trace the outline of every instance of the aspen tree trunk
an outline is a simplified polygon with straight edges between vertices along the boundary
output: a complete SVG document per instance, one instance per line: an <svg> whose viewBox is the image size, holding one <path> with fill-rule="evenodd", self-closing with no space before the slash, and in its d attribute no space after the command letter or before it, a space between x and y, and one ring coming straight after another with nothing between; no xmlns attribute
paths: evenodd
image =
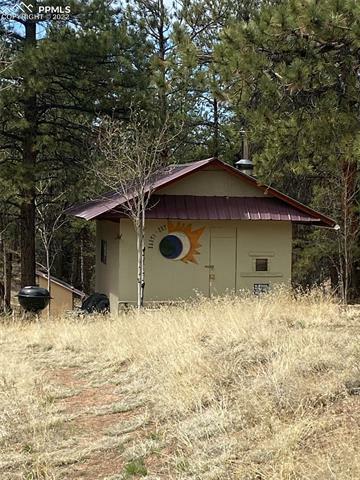
<svg viewBox="0 0 360 480"><path fill-rule="evenodd" d="M344 268L342 240L340 231L337 232L338 238L338 251L339 259L338 278L338 284L340 288L340 295L343 302L345 303L344 281Z"/></svg>
<svg viewBox="0 0 360 480"><path fill-rule="evenodd" d="M141 281L140 302L142 308L144 305L144 301L145 279L145 206L143 206L141 214Z"/></svg>
<svg viewBox="0 0 360 480"><path fill-rule="evenodd" d="M51 276L50 257L50 248L48 244L46 247L46 260L47 280L47 289L51 298ZM47 309L48 314L48 318L50 318L51 304L51 299L50 297L49 303Z"/></svg>
<svg viewBox="0 0 360 480"><path fill-rule="evenodd" d="M144 306L145 275L145 204L143 200L141 200L140 212L138 217L135 221L135 225L137 240L137 308L139 309Z"/></svg>
<svg viewBox="0 0 360 480"><path fill-rule="evenodd" d="M136 221L136 225L137 247L137 308L140 309L141 307L141 288L142 272L141 274L142 267L142 263L141 258L142 254L141 252L142 248L141 243L141 231L139 219L137 219Z"/></svg>

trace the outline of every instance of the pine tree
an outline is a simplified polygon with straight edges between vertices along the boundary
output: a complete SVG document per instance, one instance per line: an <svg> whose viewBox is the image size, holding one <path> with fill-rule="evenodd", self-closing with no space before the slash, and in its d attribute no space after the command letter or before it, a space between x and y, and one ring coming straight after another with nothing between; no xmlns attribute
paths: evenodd
<svg viewBox="0 0 360 480"><path fill-rule="evenodd" d="M250 136L255 149L254 159L259 176L268 182L277 184L301 199L319 207L325 213L335 216L348 239L337 260L334 253L338 240L332 231L323 235L325 244L329 246L326 255L336 262L337 271L347 262L349 283L354 282L356 266L359 260L355 252L355 246L359 240L359 181L358 174L360 121L358 112L359 87L358 49L360 30L360 4L355 1L340 2L336 0L315 1L288 0L261 9L248 24L236 23L224 32L222 44L217 53L219 60L227 58L222 67L223 80L228 84L228 96L240 116L244 117L250 128ZM324 259L324 255L319 253L317 262L312 263L313 272L320 269L319 260ZM354 259L351 266L345 259L350 257ZM334 189L334 183L342 187ZM327 194L329 201L324 202Z"/></svg>
<svg viewBox="0 0 360 480"><path fill-rule="evenodd" d="M192 143L199 146L199 153L202 152L201 156L220 156L225 160L233 163L241 145L240 132L244 124L244 119L234 116L235 112L224 93L224 83L220 71L222 66L228 60L214 54L217 49L224 28L236 21L246 23L254 16L262 2L255 0L246 0L239 2L234 2L227 0L214 1L210 0L200 0L192 1L184 0L176 13L178 21L174 29L179 46L177 52L181 65L191 65L191 82L189 90L194 95L194 101L189 114L189 121L192 126L191 130L192 134L188 140L193 153L194 149Z"/></svg>
<svg viewBox="0 0 360 480"><path fill-rule="evenodd" d="M79 1L70 2L71 12L69 18L59 21L55 17L35 19L17 16L13 22L1 21L1 34L7 50L7 56L15 61L4 73L1 82L0 103L0 145L2 152L1 184L5 186L3 198L17 207L20 221L21 253L21 285L35 284L35 208L36 186L39 179L52 179L55 185L64 181L75 184L86 161L83 154L92 123L99 113L107 113L118 118L125 118L131 102L138 96L140 101L146 85L147 42L138 33L133 32L120 11L111 9L105 1L97 0L89 4ZM32 2L36 13L43 2Z"/></svg>

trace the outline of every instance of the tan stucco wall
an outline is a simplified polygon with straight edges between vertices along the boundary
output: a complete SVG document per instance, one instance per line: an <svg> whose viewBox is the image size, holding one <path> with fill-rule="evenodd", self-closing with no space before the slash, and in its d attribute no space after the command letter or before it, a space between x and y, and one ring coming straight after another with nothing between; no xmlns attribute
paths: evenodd
<svg viewBox="0 0 360 480"><path fill-rule="evenodd" d="M194 296L197 292L205 296L225 293L227 289L231 291L245 289L254 290L254 284L263 284L290 283L291 277L292 227L290 222L258 221L201 221L185 222L185 225L191 224L191 232L200 228L204 229L199 240L200 246L195 257L197 263L170 260L163 257L159 250L159 243L168 232L168 220L147 220L146 229L145 301L155 301L174 300ZM131 222L128 218L117 222L97 221L97 242L96 291L109 295L112 312L116 313L119 302L136 302L136 272L137 268L136 251L136 236ZM260 190L231 174L210 168L190 175L183 179L158 191L159 194L178 195L244 196L264 196ZM257 258L268 258L269 272L255 272L255 259ZM106 266L100 262L101 240L107 240L108 259ZM183 225L177 227L182 229Z"/></svg>
<svg viewBox="0 0 360 480"><path fill-rule="evenodd" d="M119 239L119 222L103 221L97 221L96 228L96 284L95 288L97 292L106 294L109 298L110 302L110 307L112 311L116 311L119 298L119 278L120 274L119 259L119 250L120 246ZM103 264L101 261L101 240L105 240L107 243L107 263Z"/></svg>
<svg viewBox="0 0 360 480"><path fill-rule="evenodd" d="M263 193L257 188L241 180L236 176L223 171L215 170L206 170L194 173L180 180L173 184L158 190L158 193L170 195L192 195L215 196L246 196L250 197L259 196L263 196Z"/></svg>
<svg viewBox="0 0 360 480"><path fill-rule="evenodd" d="M72 292L61 286L51 281L51 303L50 307L51 316L60 316L64 313L69 311L73 309L73 296ZM37 282L39 286L43 288L47 288L47 279L37 275ZM42 313L43 316L47 314L47 307Z"/></svg>
<svg viewBox="0 0 360 480"><path fill-rule="evenodd" d="M289 283L291 279L292 226L290 222L256 221L190 221L192 230L205 227L200 239L199 255L194 255L198 263L185 263L180 260L170 260L163 257L159 250L159 243L168 232L167 220L148 220L146 238L146 275L145 300L172 300L193 296L197 291L204 295L223 293L228 285L232 289L253 289L255 283L263 283L273 285L277 283ZM115 279L118 267L119 281L119 301L136 302L136 238L131 222L123 218L120 225L121 239L119 243L120 250L119 269L115 260L110 263L111 277ZM255 257L269 259L269 272L255 272ZM102 276L97 281L106 283L106 279ZM209 283L209 275L216 277ZM205 266L214 265L213 269Z"/></svg>
<svg viewBox="0 0 360 480"><path fill-rule="evenodd" d="M292 222L254 221L247 222L242 222L240 227L237 230L237 252L238 278L240 288L247 288L252 290L254 283L268 283L272 284L281 283L290 283L291 279L292 253ZM255 272L255 258L268 258L269 266L269 272Z"/></svg>

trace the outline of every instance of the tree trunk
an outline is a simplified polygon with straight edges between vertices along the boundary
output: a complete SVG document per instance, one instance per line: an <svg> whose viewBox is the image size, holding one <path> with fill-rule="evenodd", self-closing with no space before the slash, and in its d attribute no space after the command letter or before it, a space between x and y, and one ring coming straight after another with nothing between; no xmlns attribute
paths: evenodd
<svg viewBox="0 0 360 480"><path fill-rule="evenodd" d="M0 233L0 250L3 254L2 259L2 281L0 281L0 305L1 311L5 311L5 297L4 299L5 293L5 286L4 288L5 282L5 262L6 264L5 255L5 249L4 242L2 238L2 235Z"/></svg>
<svg viewBox="0 0 360 480"><path fill-rule="evenodd" d="M83 291L88 294L91 290L92 286L91 282L92 282L93 267L94 263L93 240L89 227L86 227L83 231L84 253L84 282Z"/></svg>
<svg viewBox="0 0 360 480"><path fill-rule="evenodd" d="M142 308L144 305L145 282L145 206L143 206L141 216L141 281L140 302Z"/></svg>
<svg viewBox="0 0 360 480"><path fill-rule="evenodd" d="M136 218L135 225L137 241L137 308L139 309L144 306L145 277L145 206L143 205L140 210L139 218Z"/></svg>
<svg viewBox="0 0 360 480"><path fill-rule="evenodd" d="M166 77L166 46L167 40L165 36L165 17L166 13L165 10L164 1L160 0L159 5L159 14L158 37L159 45L158 54L160 65L161 78L161 82L159 96L160 103L159 108L160 119L163 125L165 124L167 115L167 101L166 86L167 82Z"/></svg>
<svg viewBox="0 0 360 480"><path fill-rule="evenodd" d="M219 153L219 119L218 106L218 102L215 96L214 95L213 102L213 118L214 122L213 127L214 125L213 140L213 153L212 153L214 157L218 157Z"/></svg>
<svg viewBox="0 0 360 480"><path fill-rule="evenodd" d="M142 258L141 247L141 232L140 223L138 219L137 220L136 228L137 244L137 308L140 309L141 307L141 291L142 271L142 263L141 256Z"/></svg>
<svg viewBox="0 0 360 480"><path fill-rule="evenodd" d="M0 248L2 255L3 272L2 273L2 282L0 282L0 289L1 299L0 304L3 312L7 313L11 312L11 291L12 269L12 253L7 250L6 246L6 242L0 237Z"/></svg>
<svg viewBox="0 0 360 480"><path fill-rule="evenodd" d="M51 275L50 256L50 245L46 245L46 261L47 281L47 289L51 298ZM51 308L51 299L50 297L49 303L47 309L48 314L48 318L50 318Z"/></svg>
<svg viewBox="0 0 360 480"><path fill-rule="evenodd" d="M29 72L29 79L24 80L25 93L24 98L24 119L26 123L23 134L23 184L20 193L22 199L20 208L21 256L21 286L31 285L35 285L35 178L36 156L35 145L37 125L37 101L36 96L32 91L31 79L35 72ZM30 20L25 21L25 49L33 49L36 45L36 23Z"/></svg>
<svg viewBox="0 0 360 480"><path fill-rule="evenodd" d="M354 264L353 260L354 256L354 249L356 248L360 229L359 215L356 211L356 203L358 191L357 178L357 164L353 161L344 161L342 165L343 189L342 210L343 208L343 298L345 306L351 296L352 284L354 269Z"/></svg>
<svg viewBox="0 0 360 480"><path fill-rule="evenodd" d="M6 251L4 256L5 258L5 272L4 279L5 277L4 288L4 312L9 314L12 310L11 305L11 294L12 272L12 253L8 251Z"/></svg>
<svg viewBox="0 0 360 480"><path fill-rule="evenodd" d="M84 293L85 292L84 273L84 240L83 235L84 237L84 231L81 231L80 238L80 277L81 289Z"/></svg>
<svg viewBox="0 0 360 480"><path fill-rule="evenodd" d="M339 258L338 277L338 282L340 293L341 300L342 300L345 305L346 303L344 288L344 268L343 249L343 245L342 238L340 230L337 232L338 238L338 254Z"/></svg>
<svg viewBox="0 0 360 480"><path fill-rule="evenodd" d="M21 252L21 286L34 285L35 283L35 207L34 196L29 202L23 201L21 208L21 246L20 244Z"/></svg>

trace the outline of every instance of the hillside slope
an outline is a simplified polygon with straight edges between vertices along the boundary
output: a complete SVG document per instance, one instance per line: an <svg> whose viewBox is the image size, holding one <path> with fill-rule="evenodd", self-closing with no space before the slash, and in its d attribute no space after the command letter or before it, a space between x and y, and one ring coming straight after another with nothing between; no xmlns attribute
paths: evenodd
<svg viewBox="0 0 360 480"><path fill-rule="evenodd" d="M261 298L230 298L207 301L199 299L196 304L128 314L117 318L65 319L28 324L11 323L0 326L0 478L4 480L95 479L121 480L136 478L159 479L240 480L358 479L360 470L360 347L360 319L355 309L344 313L334 301L317 292L295 297L285 291Z"/></svg>

